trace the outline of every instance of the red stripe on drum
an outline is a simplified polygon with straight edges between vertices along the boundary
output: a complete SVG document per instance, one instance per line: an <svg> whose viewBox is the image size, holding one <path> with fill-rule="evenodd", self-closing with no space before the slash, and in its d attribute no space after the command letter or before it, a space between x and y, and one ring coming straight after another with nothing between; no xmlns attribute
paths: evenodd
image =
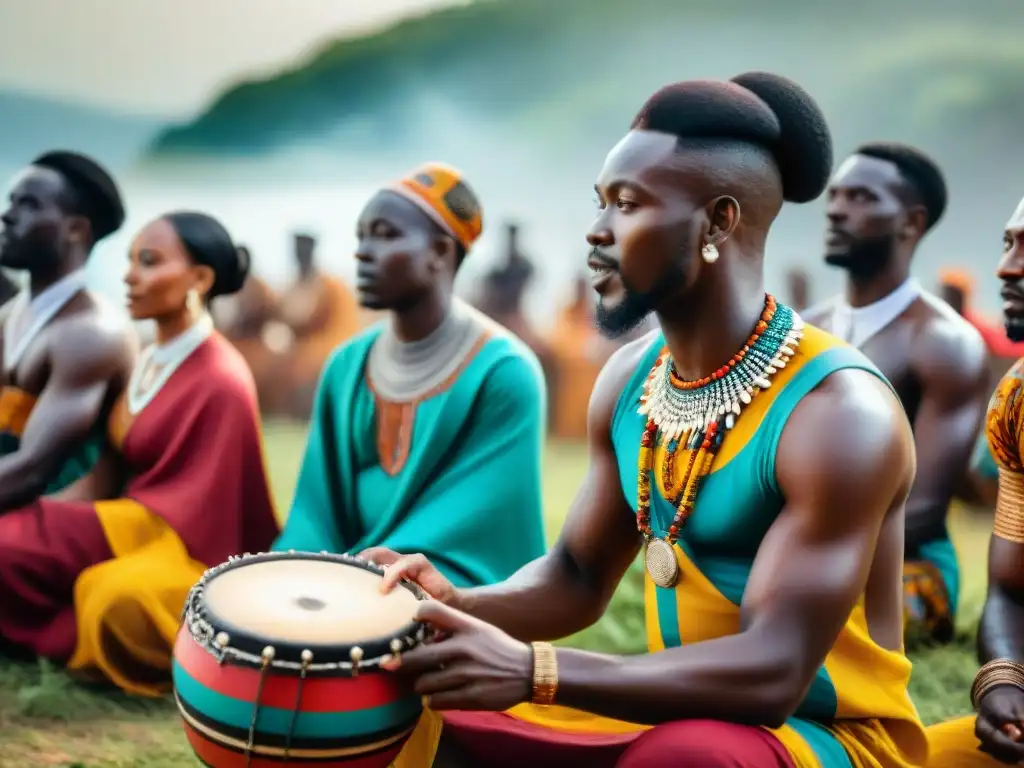
<svg viewBox="0 0 1024 768"><path fill-rule="evenodd" d="M387 768L397 757L404 745L405 739L390 748L368 755L362 755L339 759L316 759L292 757L277 759L254 755L248 761L244 754L214 743L185 722L184 727L187 740L198 758L206 765L212 768L298 768L305 766L312 766L316 768Z"/></svg>
<svg viewBox="0 0 1024 768"><path fill-rule="evenodd" d="M355 677L307 677L302 684L300 711L330 713L359 711L391 703L414 694L408 684L392 672L368 670ZM219 664L216 658L193 640L187 628L182 627L175 644L174 658L195 681L220 694L247 702L255 702L261 674L259 670L249 667L236 666L229 663ZM271 672L266 675L259 702L263 705L288 710L296 709L300 680L297 674Z"/></svg>

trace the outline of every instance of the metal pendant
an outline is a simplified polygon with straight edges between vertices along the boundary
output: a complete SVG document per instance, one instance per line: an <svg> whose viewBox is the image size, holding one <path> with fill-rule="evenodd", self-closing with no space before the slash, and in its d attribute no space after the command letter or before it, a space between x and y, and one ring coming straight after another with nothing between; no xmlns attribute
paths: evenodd
<svg viewBox="0 0 1024 768"><path fill-rule="evenodd" d="M658 586L664 588L671 588L675 586L679 577L680 568L672 544L664 540L651 537L647 542L645 552L645 566L654 583Z"/></svg>

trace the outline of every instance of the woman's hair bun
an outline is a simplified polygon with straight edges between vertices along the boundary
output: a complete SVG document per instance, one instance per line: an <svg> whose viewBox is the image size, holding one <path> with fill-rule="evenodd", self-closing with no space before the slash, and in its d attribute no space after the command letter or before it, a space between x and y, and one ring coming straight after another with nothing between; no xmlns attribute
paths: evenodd
<svg viewBox="0 0 1024 768"><path fill-rule="evenodd" d="M207 298L235 293L241 289L248 275L250 258L246 249L237 247L225 227L216 219L206 214L192 211L178 211L166 214L162 217L171 224L188 254L196 263L208 266L213 270L215 276L214 283Z"/></svg>

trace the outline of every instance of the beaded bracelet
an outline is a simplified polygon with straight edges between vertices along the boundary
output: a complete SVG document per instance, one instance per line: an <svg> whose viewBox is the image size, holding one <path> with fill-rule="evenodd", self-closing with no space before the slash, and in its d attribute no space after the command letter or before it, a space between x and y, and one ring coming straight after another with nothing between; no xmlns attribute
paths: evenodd
<svg viewBox="0 0 1024 768"><path fill-rule="evenodd" d="M1024 666L1008 659L997 659L987 663L980 668L973 682L970 695L972 705L976 711L983 696L996 687L1004 685L1011 685L1024 691Z"/></svg>
<svg viewBox="0 0 1024 768"><path fill-rule="evenodd" d="M553 704L558 687L558 671L556 655L553 646L548 643L540 642L533 642L532 646L533 652L533 670L532 703L545 706Z"/></svg>

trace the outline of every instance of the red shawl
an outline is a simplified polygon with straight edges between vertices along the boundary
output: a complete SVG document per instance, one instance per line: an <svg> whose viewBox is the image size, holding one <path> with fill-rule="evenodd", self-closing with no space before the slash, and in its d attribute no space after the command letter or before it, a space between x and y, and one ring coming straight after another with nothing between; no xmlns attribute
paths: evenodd
<svg viewBox="0 0 1024 768"><path fill-rule="evenodd" d="M125 436L122 452L131 479L124 494L160 516L176 531L193 559L213 567L235 553L268 551L279 530L264 464L258 406L252 376L242 356L216 332L178 368L156 396L136 417Z"/></svg>

